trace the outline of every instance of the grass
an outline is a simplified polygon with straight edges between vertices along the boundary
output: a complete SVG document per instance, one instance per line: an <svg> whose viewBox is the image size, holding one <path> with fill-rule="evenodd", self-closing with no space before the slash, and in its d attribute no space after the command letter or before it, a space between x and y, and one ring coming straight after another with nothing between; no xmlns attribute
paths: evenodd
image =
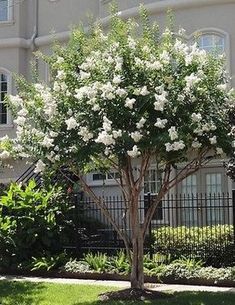
<svg viewBox="0 0 235 305"><path fill-rule="evenodd" d="M190 292L180 293L176 293L174 297L167 300L160 300L145 302L120 302L122 301L104 303L97 300L98 294L112 289L99 286L87 285L49 284L45 283L15 282L0 281L0 305L100 305L104 304L109 305L141 305L145 304L152 305L235 305L235 294L210 293L200 292L194 293Z"/></svg>

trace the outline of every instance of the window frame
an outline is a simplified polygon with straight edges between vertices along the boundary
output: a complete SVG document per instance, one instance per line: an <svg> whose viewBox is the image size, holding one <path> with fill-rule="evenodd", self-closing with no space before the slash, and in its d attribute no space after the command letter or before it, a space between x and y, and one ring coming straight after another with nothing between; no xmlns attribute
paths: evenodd
<svg viewBox="0 0 235 305"><path fill-rule="evenodd" d="M6 0L8 1L7 6L7 19L5 20L0 20L0 25L3 24L3 25L8 24L12 24L13 22L13 11L14 3L13 1L15 0Z"/></svg>
<svg viewBox="0 0 235 305"><path fill-rule="evenodd" d="M12 92L12 75L10 71L4 68L0 67L0 74L2 74L6 75L7 79L7 90L6 94L11 94ZM13 128L12 116L8 108L7 110L7 123L5 124L0 124L0 130L6 129Z"/></svg>

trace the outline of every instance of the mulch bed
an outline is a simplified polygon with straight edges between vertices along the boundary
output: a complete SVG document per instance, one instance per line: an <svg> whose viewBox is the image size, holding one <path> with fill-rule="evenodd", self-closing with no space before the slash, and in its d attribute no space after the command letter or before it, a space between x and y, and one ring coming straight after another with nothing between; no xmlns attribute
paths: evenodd
<svg viewBox="0 0 235 305"><path fill-rule="evenodd" d="M164 299L173 297L173 295L168 293L165 293L147 289L141 290L142 289L138 289L128 288L130 289L126 289L117 291L113 291L105 293L99 295L99 299L102 301L122 300L125 301L148 300Z"/></svg>

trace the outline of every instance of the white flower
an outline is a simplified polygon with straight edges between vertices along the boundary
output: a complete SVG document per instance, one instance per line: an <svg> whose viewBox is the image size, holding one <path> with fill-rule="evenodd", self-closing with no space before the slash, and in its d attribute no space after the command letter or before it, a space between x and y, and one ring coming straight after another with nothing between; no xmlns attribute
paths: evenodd
<svg viewBox="0 0 235 305"><path fill-rule="evenodd" d="M166 143L165 145L167 153L168 152L172 151L176 151L181 150L185 148L185 145L183 141L181 139L180 141L172 143L173 144L169 143Z"/></svg>
<svg viewBox="0 0 235 305"><path fill-rule="evenodd" d="M176 151L181 150L185 148L185 145L183 141L181 140L177 142L175 142L171 145L173 145L173 150Z"/></svg>
<svg viewBox="0 0 235 305"><path fill-rule="evenodd" d="M193 122L200 122L202 119L202 117L200 113L193 113L191 116Z"/></svg>
<svg viewBox="0 0 235 305"><path fill-rule="evenodd" d="M55 157L55 161L60 161L60 156L57 154Z"/></svg>
<svg viewBox="0 0 235 305"><path fill-rule="evenodd" d="M49 119L50 118L54 117L57 113L57 106L55 102L51 101L50 103L45 104L44 108L43 109L46 115L48 115Z"/></svg>
<svg viewBox="0 0 235 305"><path fill-rule="evenodd" d="M136 143L140 141L143 136L139 131L136 131L131 133L131 138L135 141L133 142L137 142Z"/></svg>
<svg viewBox="0 0 235 305"><path fill-rule="evenodd" d="M133 109L133 106L136 101L136 99L132 98L133 99L127 98L125 102L125 106L126 108Z"/></svg>
<svg viewBox="0 0 235 305"><path fill-rule="evenodd" d="M88 78L92 75L88 72L85 72L81 70L80 73L80 79L83 80Z"/></svg>
<svg viewBox="0 0 235 305"><path fill-rule="evenodd" d="M144 46L143 46L142 50L147 53L151 52L150 51L150 48L146 45Z"/></svg>
<svg viewBox="0 0 235 305"><path fill-rule="evenodd" d="M49 148L54 146L53 141L54 143L54 139L52 138L50 138L47 136L46 135L41 143L42 146L48 148Z"/></svg>
<svg viewBox="0 0 235 305"><path fill-rule="evenodd" d="M155 127L163 129L164 128L165 128L166 123L167 125L168 120L167 119L163 119L157 118L157 121L154 125Z"/></svg>
<svg viewBox="0 0 235 305"><path fill-rule="evenodd" d="M113 81L114 84L119 84L123 81L122 80L120 75L116 76L114 76Z"/></svg>
<svg viewBox="0 0 235 305"><path fill-rule="evenodd" d="M94 104L92 108L93 112L94 110L95 112L100 110L100 106L98 104Z"/></svg>
<svg viewBox="0 0 235 305"><path fill-rule="evenodd" d="M9 95L9 99L12 106L13 105L15 107L20 107L18 106L22 105L23 101L18 95L14 96L13 95Z"/></svg>
<svg viewBox="0 0 235 305"><path fill-rule="evenodd" d="M78 135L82 136L84 142L88 142L89 140L93 138L93 133L89 131L87 127L81 127L78 133Z"/></svg>
<svg viewBox="0 0 235 305"><path fill-rule="evenodd" d="M122 136L122 130L118 130L118 131L115 130L111 133L113 133L113 138L116 139L117 139L117 138Z"/></svg>
<svg viewBox="0 0 235 305"><path fill-rule="evenodd" d="M167 102L166 95L167 97L167 93L168 92L164 91L160 94L156 94L154 95L156 100L156 102L154 104L154 109L157 111L161 111L161 113L164 109L165 103Z"/></svg>
<svg viewBox="0 0 235 305"><path fill-rule="evenodd" d="M56 78L60 80L62 80L66 77L66 73L62 70L61 70L57 71L57 73Z"/></svg>
<svg viewBox="0 0 235 305"><path fill-rule="evenodd" d="M58 133L53 131L49 131L51 132L49 133L52 138L54 138L58 136Z"/></svg>
<svg viewBox="0 0 235 305"><path fill-rule="evenodd" d="M56 92L59 92L61 90L60 86L57 81L55 81L53 86L53 90Z"/></svg>
<svg viewBox="0 0 235 305"><path fill-rule="evenodd" d="M127 153L131 158L135 158L139 156L141 153L138 149L138 148L135 144L132 149L133 150L128 150Z"/></svg>
<svg viewBox="0 0 235 305"><path fill-rule="evenodd" d="M24 108L23 108L18 112L18 116L23 116L23 117L28 115L28 110Z"/></svg>
<svg viewBox="0 0 235 305"><path fill-rule="evenodd" d="M158 71L163 69L163 66L161 62L156 60L157 61L151 62L146 63L147 67L150 69L156 70Z"/></svg>
<svg viewBox="0 0 235 305"><path fill-rule="evenodd" d="M191 75L185 77L186 85L187 88L189 89L194 85L200 81L200 77L199 79L193 72Z"/></svg>
<svg viewBox="0 0 235 305"><path fill-rule="evenodd" d="M64 58L59 56L58 55L56 63L61 64L64 62Z"/></svg>
<svg viewBox="0 0 235 305"><path fill-rule="evenodd" d="M216 149L216 154L218 155L222 155L224 152L222 148L218 147Z"/></svg>
<svg viewBox="0 0 235 305"><path fill-rule="evenodd" d="M112 127L112 121L110 121L105 115L103 118L103 128L106 132L111 131Z"/></svg>
<svg viewBox="0 0 235 305"><path fill-rule="evenodd" d="M168 64L170 60L170 58L169 54L165 49L160 55L160 59L163 63L164 64Z"/></svg>
<svg viewBox="0 0 235 305"><path fill-rule="evenodd" d="M209 138L210 143L213 145L217 143L217 140L216 136L211 137L213 138Z"/></svg>
<svg viewBox="0 0 235 305"><path fill-rule="evenodd" d="M39 83L35 83L37 84L34 84L34 87L40 94L43 90L44 92L44 88L45 89L43 85Z"/></svg>
<svg viewBox="0 0 235 305"><path fill-rule="evenodd" d="M147 88L147 86L143 86L145 87L141 88L140 93L140 95L145 96L149 94L150 93Z"/></svg>
<svg viewBox="0 0 235 305"><path fill-rule="evenodd" d="M108 134L106 131L103 131L99 133L98 138L94 141L98 143L102 143L106 146L110 146L109 145L115 144L115 140L113 136L113 135Z"/></svg>
<svg viewBox="0 0 235 305"><path fill-rule="evenodd" d="M172 144L168 142L169 143L165 143L166 151L169 152L173 150L173 148Z"/></svg>
<svg viewBox="0 0 235 305"><path fill-rule="evenodd" d="M9 159L10 155L10 153L9 152L4 150L4 152L3 150L0 154L0 160L4 160Z"/></svg>
<svg viewBox="0 0 235 305"><path fill-rule="evenodd" d="M70 117L69 119L65 120L65 122L67 126L67 130L71 130L76 128L78 125L78 124L75 119L76 118Z"/></svg>
<svg viewBox="0 0 235 305"><path fill-rule="evenodd" d="M136 125L137 128L139 129L143 128L145 123L146 123L146 119L142 117L138 123Z"/></svg>
<svg viewBox="0 0 235 305"><path fill-rule="evenodd" d="M60 85L61 90L64 92L66 92L68 88L68 87L65 82L62 82Z"/></svg>
<svg viewBox="0 0 235 305"><path fill-rule="evenodd" d="M201 144L196 138L192 143L192 147L196 149L200 148L202 146L202 142Z"/></svg>
<svg viewBox="0 0 235 305"><path fill-rule="evenodd" d="M178 134L176 130L175 126L173 126L169 129L168 130L168 131L170 138L172 141L178 138Z"/></svg>
<svg viewBox="0 0 235 305"><path fill-rule="evenodd" d="M219 84L221 85L217 85L217 88L222 91L225 91L227 88L227 84Z"/></svg>
<svg viewBox="0 0 235 305"><path fill-rule="evenodd" d="M20 126L23 126L25 124L26 120L26 118L22 116L18 116L17 119L14 120L14 123Z"/></svg>
<svg viewBox="0 0 235 305"><path fill-rule="evenodd" d="M136 44L135 40L131 37L128 37L128 45L130 49L135 49L136 45Z"/></svg>
<svg viewBox="0 0 235 305"><path fill-rule="evenodd" d="M127 94L126 90L121 88L117 88L116 93L117 95L121 97Z"/></svg>
<svg viewBox="0 0 235 305"><path fill-rule="evenodd" d="M34 173L40 173L44 171L46 166L45 163L41 160L39 160L36 165L35 170L34 168Z"/></svg>

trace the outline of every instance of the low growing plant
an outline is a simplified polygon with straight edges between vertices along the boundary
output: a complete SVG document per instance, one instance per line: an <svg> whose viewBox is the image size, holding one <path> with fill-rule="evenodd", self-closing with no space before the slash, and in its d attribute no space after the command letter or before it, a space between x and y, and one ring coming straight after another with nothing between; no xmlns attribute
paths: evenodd
<svg viewBox="0 0 235 305"><path fill-rule="evenodd" d="M89 266L90 268L96 272L100 272L100 273L104 272L108 269L109 265L109 259L107 255L102 253L99 253L99 252L95 254L89 253L84 256L84 262L86 262Z"/></svg>
<svg viewBox="0 0 235 305"><path fill-rule="evenodd" d="M49 256L37 257L39 258L34 257L32 258L31 267L31 271L43 270L47 271L59 269L65 262L66 258L66 254L65 253L61 253L61 254L53 256Z"/></svg>
<svg viewBox="0 0 235 305"><path fill-rule="evenodd" d="M87 263L83 261L78 261L75 259L70 259L64 266L64 267L60 269L63 271L74 273L83 273L92 272L92 271Z"/></svg>

